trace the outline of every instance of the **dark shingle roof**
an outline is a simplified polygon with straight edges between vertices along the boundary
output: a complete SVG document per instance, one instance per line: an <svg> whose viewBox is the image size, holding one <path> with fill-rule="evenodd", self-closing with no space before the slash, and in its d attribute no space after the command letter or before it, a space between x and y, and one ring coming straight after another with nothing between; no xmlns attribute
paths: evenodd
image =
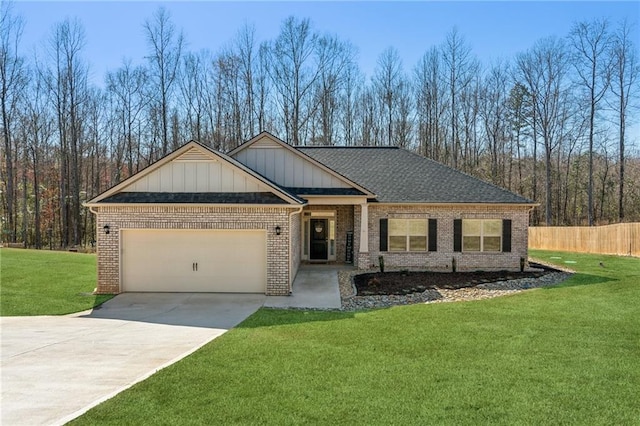
<svg viewBox="0 0 640 426"><path fill-rule="evenodd" d="M148 192L121 192L113 195L101 201L103 203L137 203L146 204L146 203L187 204L288 204L286 202L274 194L267 192L246 192L230 193L226 192L204 193L180 193Z"/></svg>
<svg viewBox="0 0 640 426"><path fill-rule="evenodd" d="M419 203L488 203L533 204L530 200L439 163L406 150L394 147L299 147L301 151L330 168L375 193L378 202Z"/></svg>
<svg viewBox="0 0 640 426"><path fill-rule="evenodd" d="M320 188L298 187L284 187L283 189L290 193L295 194L299 196L311 196L315 195L330 196L361 196L366 195L358 189L352 188Z"/></svg>

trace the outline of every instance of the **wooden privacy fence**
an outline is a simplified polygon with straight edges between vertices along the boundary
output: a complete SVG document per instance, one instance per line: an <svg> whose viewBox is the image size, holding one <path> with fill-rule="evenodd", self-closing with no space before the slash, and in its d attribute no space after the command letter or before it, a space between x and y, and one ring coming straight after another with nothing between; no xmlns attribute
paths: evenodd
<svg viewBox="0 0 640 426"><path fill-rule="evenodd" d="M529 248L533 249L554 250L588 253L595 253L634 256L640 256L640 223L625 223L594 227L529 227Z"/></svg>

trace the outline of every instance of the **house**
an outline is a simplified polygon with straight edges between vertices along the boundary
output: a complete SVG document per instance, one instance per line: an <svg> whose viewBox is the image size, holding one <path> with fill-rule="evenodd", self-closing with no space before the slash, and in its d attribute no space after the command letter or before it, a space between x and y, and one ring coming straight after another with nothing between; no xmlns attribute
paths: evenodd
<svg viewBox="0 0 640 426"><path fill-rule="evenodd" d="M393 147L292 147L268 133L262 133L227 154L217 152L194 142L190 142L85 204L97 216L98 294L140 291L169 292L252 292L286 296L302 262L350 262L362 270L377 265L381 255L387 268L420 268L445 271L458 270L520 270L522 260L527 258L527 230L530 211L535 205L532 201L405 150Z"/></svg>

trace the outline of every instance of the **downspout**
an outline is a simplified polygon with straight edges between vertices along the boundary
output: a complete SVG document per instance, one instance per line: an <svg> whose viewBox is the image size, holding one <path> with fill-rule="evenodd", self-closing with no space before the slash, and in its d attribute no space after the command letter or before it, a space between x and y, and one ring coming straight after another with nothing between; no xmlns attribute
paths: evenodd
<svg viewBox="0 0 640 426"><path fill-rule="evenodd" d="M292 216L296 214L298 214L302 213L304 206L305 205L303 205L294 210L289 213L289 229L291 230ZM290 254L289 252L290 257L289 262L290 260L289 270L290 276L292 273L292 269L293 255L291 245L290 246ZM289 295L293 294L292 293L292 285L295 278L296 277L291 277L291 279L289 279ZM289 232L290 241L291 243L291 231Z"/></svg>

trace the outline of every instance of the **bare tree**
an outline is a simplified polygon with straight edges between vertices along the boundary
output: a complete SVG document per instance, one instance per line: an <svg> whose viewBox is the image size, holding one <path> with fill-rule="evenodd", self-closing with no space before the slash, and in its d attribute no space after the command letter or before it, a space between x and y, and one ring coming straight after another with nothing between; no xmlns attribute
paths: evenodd
<svg viewBox="0 0 640 426"><path fill-rule="evenodd" d="M60 227L61 245L65 247L70 244L79 245L82 238L80 191L81 186L82 136L82 105L87 99L87 89L88 67L80 56L85 43L85 32L79 21L66 20L56 25L49 40L49 52L50 66L44 72L56 112L60 155L60 214L61 220Z"/></svg>
<svg viewBox="0 0 640 426"><path fill-rule="evenodd" d="M375 91L381 106L381 122L384 122L386 144L389 146L395 145L394 124L398 111L398 106L400 94L400 88L404 83L403 66L398 52L394 47L389 47L382 52L378 59L376 68L374 72L373 83Z"/></svg>
<svg viewBox="0 0 640 426"><path fill-rule="evenodd" d="M220 124L219 131L222 135L225 145L225 149L232 149L239 145L243 140L242 124L243 120L242 111L243 98L240 87L242 83L241 79L240 60L238 56L230 49L225 49L216 56L214 65L219 79L218 89L219 91L218 98L221 102L218 106L218 110L222 121Z"/></svg>
<svg viewBox="0 0 640 426"><path fill-rule="evenodd" d="M256 99L256 88L257 62L256 58L257 54L256 43L255 26L246 24L237 33L235 41L235 47L239 62L239 70L241 82L242 110L241 112L243 125L242 139L246 139L256 134L257 122Z"/></svg>
<svg viewBox="0 0 640 426"><path fill-rule="evenodd" d="M256 102L257 126L257 132L271 130L271 126L273 121L273 116L269 113L269 109L271 95L270 74L270 49L268 43L262 42L258 50L258 66L256 70L256 86L255 90L257 98Z"/></svg>
<svg viewBox="0 0 640 426"><path fill-rule="evenodd" d="M425 53L414 70L414 88L416 99L417 134L419 150L422 155L438 161L443 157L443 142L448 137L447 126L444 121L447 108L446 98L447 94L445 86L441 84L443 68L441 51L437 48L433 47Z"/></svg>
<svg viewBox="0 0 640 426"><path fill-rule="evenodd" d="M358 145L368 146L373 145L377 145L383 133L380 121L381 112L380 111L380 104L377 99L373 89L366 86L360 95L358 102L360 110L359 112L360 130Z"/></svg>
<svg viewBox="0 0 640 426"><path fill-rule="evenodd" d="M16 212L16 177L15 172L16 150L12 133L18 111L18 102L27 83L25 69L24 58L18 55L18 49L24 25L22 19L12 14L12 2L6 1L0 4L0 105L2 117L2 134L4 153L4 166L0 171L4 171L1 178L4 184L3 199L3 205L6 216L8 236L9 242L16 242L17 231Z"/></svg>
<svg viewBox="0 0 640 426"><path fill-rule="evenodd" d="M170 18L170 14L163 8L159 8L152 18L143 24L150 50L148 58L151 68L151 76L157 88L158 110L160 115L161 151L162 155L167 154L169 147L169 112L171 108L171 96L173 92L173 88L177 75L184 45L184 38L182 32L176 34L176 29Z"/></svg>
<svg viewBox="0 0 640 426"><path fill-rule="evenodd" d="M122 150L125 154L127 166L126 178L139 170L140 161L140 142L135 136L135 129L137 121L141 118L142 113L148 104L148 97L145 91L148 80L147 71L142 67L132 67L130 60L126 60L118 71L107 73L107 90L115 97L114 112L120 125L120 130ZM121 170L117 169L116 182L121 180Z"/></svg>
<svg viewBox="0 0 640 426"><path fill-rule="evenodd" d="M317 54L318 35L314 32L308 19L299 20L293 17L288 17L283 23L279 34L271 48L271 57L272 65L269 69L274 86L278 92L277 99L280 108L285 130L285 139L294 145L299 145L305 140L304 135L310 119L317 105L312 102L313 89L320 76L325 64L319 61Z"/></svg>
<svg viewBox="0 0 640 426"><path fill-rule="evenodd" d="M340 101L340 107L341 113L339 119L341 123L341 131L345 145L350 146L355 145L357 140L357 118L359 109L358 98L363 89L364 83L364 77L354 62L345 70L344 91Z"/></svg>
<svg viewBox="0 0 640 426"><path fill-rule="evenodd" d="M589 154L588 199L588 223L590 227L594 225L593 172L593 163L595 120L598 107L609 87L612 61L609 54L611 41L608 31L608 24L606 20L596 20L589 22L583 22L575 24L570 33L569 39L573 49L573 58L572 62L577 72L579 83L586 89L589 105Z"/></svg>
<svg viewBox="0 0 640 426"><path fill-rule="evenodd" d="M46 178L44 171L44 163L47 156L47 152L51 150L51 140L54 134L55 122L49 107L49 94L44 81L40 78L33 78L29 88L29 102L25 103L26 108L23 117L23 123L25 127L26 143L26 154L31 163L32 173L34 226L34 244L37 249L42 248L42 193L41 186ZM23 166L26 170L27 163Z"/></svg>
<svg viewBox="0 0 640 426"><path fill-rule="evenodd" d="M459 104L460 112L460 131L459 133L461 156L458 167L468 173L473 174L478 167L480 162L480 158L484 145L479 138L480 133L479 128L479 109L480 79L474 76L470 81L470 84L461 91Z"/></svg>
<svg viewBox="0 0 640 426"><path fill-rule="evenodd" d="M637 81L640 76L640 64L630 34L631 28L627 21L623 21L614 35L612 52L613 56L613 62L611 90L617 100L617 104L615 108L618 123L619 169L618 208L618 220L622 222L625 218L624 200L625 196L625 154L626 136L627 116L631 100L638 91Z"/></svg>
<svg viewBox="0 0 640 426"><path fill-rule="evenodd" d="M508 134L507 123L508 91L507 87L509 71L506 63L498 62L490 68L482 84L480 98L480 115L490 157L490 178L492 182L499 185L506 186L505 155ZM513 157L512 151L508 157Z"/></svg>
<svg viewBox="0 0 640 426"><path fill-rule="evenodd" d="M461 151L460 120L460 107L458 104L461 94L467 90L479 68L479 64L472 54L470 46L466 42L460 34L455 26L447 35L445 42L442 47L443 56L443 62L445 66L444 82L449 88L450 130L450 137L452 145L449 149L453 167L458 168L459 155Z"/></svg>
<svg viewBox="0 0 640 426"><path fill-rule="evenodd" d="M318 62L325 65L321 68L315 89L315 97L318 107L316 123L320 129L320 135L315 138L321 145L333 145L336 141L336 137L340 97L348 76L348 72L354 63L355 50L351 44L344 42L333 36L323 36L318 39L317 48Z"/></svg>
<svg viewBox="0 0 640 426"><path fill-rule="evenodd" d="M566 78L568 63L568 59L564 43L556 38L547 38L539 41L528 52L518 55L517 60L518 70L532 97L532 112L534 144L534 150L536 146L536 135L540 133L545 149L545 163L546 167L545 182L545 220L547 225L551 225L552 221L552 154L561 142L563 119L567 117L563 113L562 107L567 95Z"/></svg>

